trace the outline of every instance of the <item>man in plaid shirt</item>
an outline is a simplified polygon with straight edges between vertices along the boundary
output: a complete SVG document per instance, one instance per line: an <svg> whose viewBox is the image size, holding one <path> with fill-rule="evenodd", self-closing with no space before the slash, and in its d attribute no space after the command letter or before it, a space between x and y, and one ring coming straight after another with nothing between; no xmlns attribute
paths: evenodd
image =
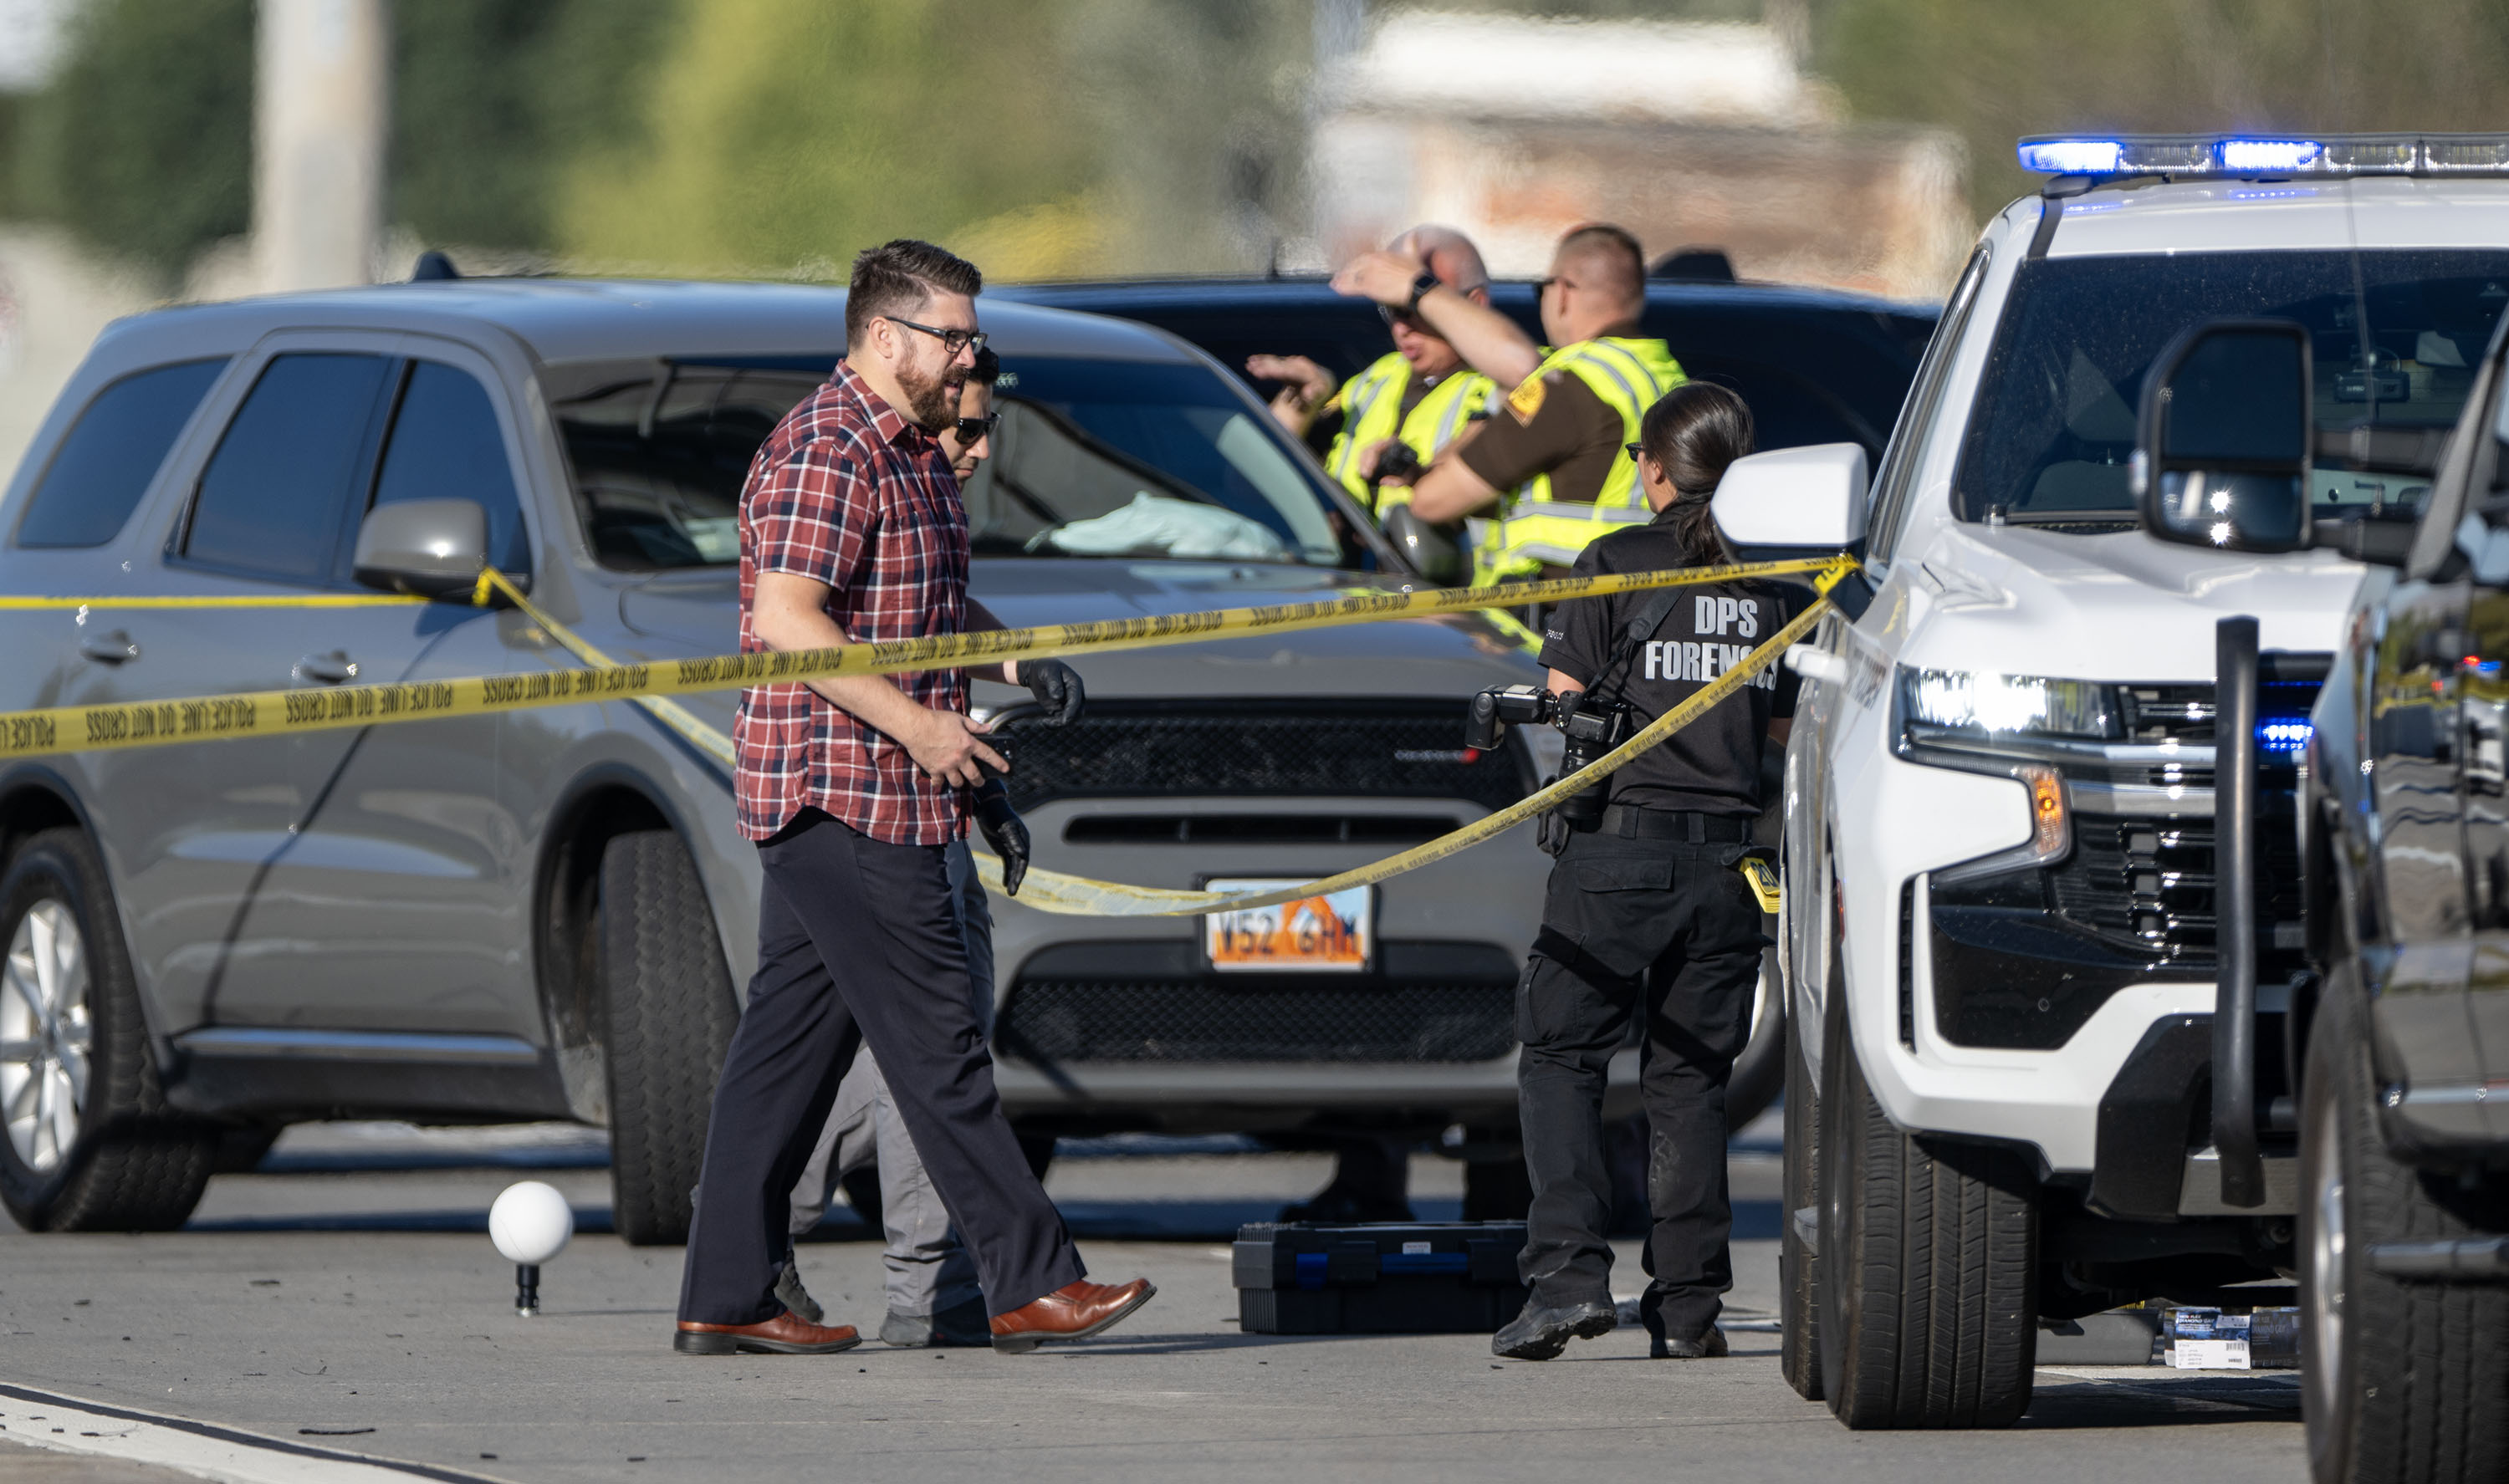
<svg viewBox="0 0 2509 1484"><path fill-rule="evenodd" d="M836 1353L860 1342L855 1329L805 1321L775 1299L791 1192L856 1050L868 1039L884 1070L915 1146L976 1261L998 1351L1100 1333L1152 1296L1145 1280L1115 1286L1089 1283L1059 1214L1029 1168L1000 1110L943 854L965 832L965 791L1005 766L968 716L964 672L933 671L755 686L744 692L735 725L737 811L763 864L759 964L716 1091L674 1345L687 1354ZM955 422L960 390L982 341L973 301L982 281L974 267L928 243L899 240L857 256L846 308L847 356L829 383L788 414L752 462L740 515L743 651L806 649L999 627L965 592L970 543L957 485L936 434ZM1001 678L1028 686L1058 717L1077 714L1081 686L1069 667L1048 659L1004 665Z"/></svg>

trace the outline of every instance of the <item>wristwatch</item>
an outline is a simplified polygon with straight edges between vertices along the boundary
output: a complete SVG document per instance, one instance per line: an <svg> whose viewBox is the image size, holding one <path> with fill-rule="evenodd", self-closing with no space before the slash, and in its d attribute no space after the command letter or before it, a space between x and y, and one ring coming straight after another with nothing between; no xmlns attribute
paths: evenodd
<svg viewBox="0 0 2509 1484"><path fill-rule="evenodd" d="M1416 314L1421 300L1427 292L1441 286L1441 281L1435 274L1425 270L1412 280L1410 296L1405 306L1405 312Z"/></svg>

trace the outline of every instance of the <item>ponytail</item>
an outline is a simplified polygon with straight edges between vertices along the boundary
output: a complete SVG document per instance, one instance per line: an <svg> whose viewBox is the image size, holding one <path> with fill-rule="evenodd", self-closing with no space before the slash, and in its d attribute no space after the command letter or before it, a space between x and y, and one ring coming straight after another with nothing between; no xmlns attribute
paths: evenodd
<svg viewBox="0 0 2509 1484"><path fill-rule="evenodd" d="M1710 514L1710 501L1728 466L1754 450L1754 425L1748 407L1737 393L1712 382L1690 381L1678 386L1648 408L1641 422L1639 442L1645 455L1656 462L1678 494L1668 510L1670 527L1680 539L1685 564L1695 566L1714 565L1733 559Z"/></svg>

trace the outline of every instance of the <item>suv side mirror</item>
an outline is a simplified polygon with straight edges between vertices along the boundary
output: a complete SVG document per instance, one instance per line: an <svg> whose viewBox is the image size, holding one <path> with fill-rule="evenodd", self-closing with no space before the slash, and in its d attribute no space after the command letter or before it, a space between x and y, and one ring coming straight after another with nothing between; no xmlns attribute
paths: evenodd
<svg viewBox="0 0 2509 1484"><path fill-rule="evenodd" d="M1833 443L1778 450L1739 459L1727 468L1710 501L1710 512L1721 535L1744 561L1830 556L1863 539L1869 483L1864 449L1854 443Z"/></svg>
<svg viewBox="0 0 2509 1484"><path fill-rule="evenodd" d="M365 515L358 532L353 565L356 579L367 585L432 598L468 596L487 561L487 518L482 506L470 499L445 498L408 501L376 506Z"/></svg>
<svg viewBox="0 0 2509 1484"><path fill-rule="evenodd" d="M2305 327L2284 320L2220 319L2193 326L2161 351L2145 385L2131 476L2145 531L2163 540L2232 551L2282 552L2305 548L2313 534L2308 481L2311 447L2310 340Z"/></svg>

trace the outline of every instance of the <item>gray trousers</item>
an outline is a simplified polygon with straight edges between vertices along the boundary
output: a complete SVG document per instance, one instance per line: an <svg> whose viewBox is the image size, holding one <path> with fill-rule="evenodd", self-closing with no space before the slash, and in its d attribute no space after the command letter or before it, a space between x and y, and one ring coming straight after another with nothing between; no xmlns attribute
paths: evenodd
<svg viewBox="0 0 2509 1484"><path fill-rule="evenodd" d="M791 1196L791 1231L796 1238L817 1226L843 1174L877 1162L885 1233L883 1259L888 1312L926 1317L982 1297L975 1263L961 1243L909 1135L880 1067L865 1045L841 1084L835 1105ZM949 878L958 906L978 1022L990 1036L994 1007L992 922L985 890L975 873L969 846L962 840L946 851Z"/></svg>

